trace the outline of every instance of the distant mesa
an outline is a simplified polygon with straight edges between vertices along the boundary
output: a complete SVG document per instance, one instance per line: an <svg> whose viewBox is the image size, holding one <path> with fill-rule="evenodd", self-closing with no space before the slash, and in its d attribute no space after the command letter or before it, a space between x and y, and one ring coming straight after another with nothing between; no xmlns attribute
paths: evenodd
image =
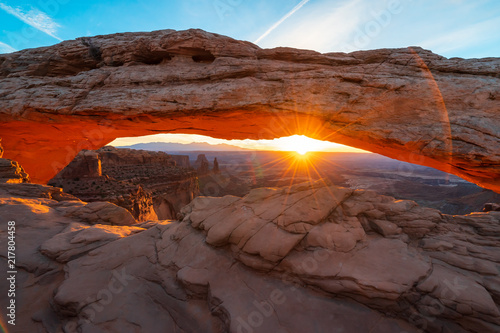
<svg viewBox="0 0 500 333"><path fill-rule="evenodd" d="M151 142L153 143L142 143L126 146L116 146L119 148L128 148L141 150L158 151L170 152L193 151L251 151L251 150L232 145L226 144L218 144L214 145L206 143L191 143L187 144L179 143Z"/></svg>
<svg viewBox="0 0 500 333"><path fill-rule="evenodd" d="M98 150L94 151L82 150L73 161L49 182L50 185L61 187L68 193L72 194L87 202L100 201L108 201L127 209L138 222L159 219L174 219L181 208L199 194L197 175L195 171L190 167L189 156L179 155L175 156L160 152L118 148L106 146Z"/></svg>
<svg viewBox="0 0 500 333"><path fill-rule="evenodd" d="M188 155L170 155L170 156L174 162L175 161L177 167L190 168L191 168L189 157Z"/></svg>
<svg viewBox="0 0 500 333"><path fill-rule="evenodd" d="M194 165L198 173L198 175L204 175L208 174L210 170L209 167L209 163L205 155L206 154L199 154L196 161Z"/></svg>

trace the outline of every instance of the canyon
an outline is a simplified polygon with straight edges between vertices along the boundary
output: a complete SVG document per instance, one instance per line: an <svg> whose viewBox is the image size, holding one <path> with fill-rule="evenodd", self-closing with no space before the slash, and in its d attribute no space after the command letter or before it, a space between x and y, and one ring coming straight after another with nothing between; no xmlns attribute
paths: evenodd
<svg viewBox="0 0 500 333"><path fill-rule="evenodd" d="M181 208L193 200L199 193L197 173L190 167L189 156L171 155L161 152L153 152L141 150L119 149L110 146L106 146L94 151L82 150L68 165L49 182L50 185L62 188L67 193L72 194L86 202L101 201L110 202L127 209L134 217L138 221L174 219Z"/></svg>
<svg viewBox="0 0 500 333"><path fill-rule="evenodd" d="M204 151L208 161L218 160L219 172L199 177L200 194L206 196L222 196L226 195L245 196L251 189L261 187L280 187L307 181L325 179L338 186L354 189L374 190L378 193L404 200L413 200L422 206L433 208L450 215L465 215L470 213L483 211L485 204L500 202L500 194L480 187L456 176L439 171L435 169L391 159L378 154L366 153L311 152L300 156L295 152L259 151L234 151L216 152ZM173 154L180 153L187 154L193 162L202 151L191 152L187 151L181 152L167 151ZM216 168L211 164L211 168Z"/></svg>

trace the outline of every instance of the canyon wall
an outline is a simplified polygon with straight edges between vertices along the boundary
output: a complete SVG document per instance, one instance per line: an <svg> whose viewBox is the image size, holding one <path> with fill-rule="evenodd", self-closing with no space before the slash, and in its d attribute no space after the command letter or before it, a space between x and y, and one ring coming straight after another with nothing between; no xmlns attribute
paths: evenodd
<svg viewBox="0 0 500 333"><path fill-rule="evenodd" d="M65 192L69 193L87 202L100 201L107 201L127 209L137 221L175 219L177 214L183 206L189 203L198 193L198 181L195 172L191 169L177 166L174 158L167 153L128 149L119 149L108 146L95 151L81 151L74 160L48 183L52 185L63 188ZM185 157L179 160L184 161Z"/></svg>
<svg viewBox="0 0 500 333"><path fill-rule="evenodd" d="M191 168L191 167L188 155L170 155L171 157L175 162L177 167Z"/></svg>
<svg viewBox="0 0 500 333"><path fill-rule="evenodd" d="M35 182L46 182L72 160L81 149L96 149L119 137L175 132L200 134L229 139L268 139L295 134L336 142L382 154L396 159L429 166L452 173L486 188L500 192L500 58L448 59L418 47L339 53L325 53L287 48L262 49L253 44L198 30L129 33L79 38L49 47L25 50L0 56L0 110L1 134L8 158L20 161Z"/></svg>

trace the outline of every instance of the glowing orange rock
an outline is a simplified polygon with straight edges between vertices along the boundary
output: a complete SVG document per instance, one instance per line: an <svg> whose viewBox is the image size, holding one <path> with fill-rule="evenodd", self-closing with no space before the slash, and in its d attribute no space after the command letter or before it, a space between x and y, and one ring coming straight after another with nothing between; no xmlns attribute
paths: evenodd
<svg viewBox="0 0 500 333"><path fill-rule="evenodd" d="M295 134L336 142L382 154L396 159L433 167L456 175L500 193L500 59L448 59L419 48L387 49L349 53L321 53L288 48L262 49L250 43L198 30L177 31L165 30L146 33L125 33L66 41L51 47L32 49L0 56L0 125L6 157L19 161L36 182L47 182L82 149L96 149L119 137L173 132L202 134L225 139L267 139Z"/></svg>

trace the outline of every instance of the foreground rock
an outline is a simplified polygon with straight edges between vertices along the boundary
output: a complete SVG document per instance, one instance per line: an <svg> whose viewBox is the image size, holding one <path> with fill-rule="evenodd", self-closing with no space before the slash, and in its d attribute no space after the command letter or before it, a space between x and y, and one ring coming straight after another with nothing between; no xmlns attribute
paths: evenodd
<svg viewBox="0 0 500 333"><path fill-rule="evenodd" d="M116 138L170 132L194 133L229 139L267 139L294 134L303 134L329 140L382 154L397 159L428 166L452 173L490 189L500 192L500 112L500 59L448 59L417 47L341 53L321 53L287 48L262 49L253 44L198 30L177 31L164 30L80 38L49 47L25 50L0 56L0 120L7 157L19 161L36 182L46 182L71 161L81 149L98 149Z"/></svg>
<svg viewBox="0 0 500 333"><path fill-rule="evenodd" d="M492 203L486 203L484 206L483 210L484 212L495 211L500 211L500 204Z"/></svg>
<svg viewBox="0 0 500 333"><path fill-rule="evenodd" d="M0 158L0 183L30 183L30 177L18 163L18 162L7 159Z"/></svg>
<svg viewBox="0 0 500 333"><path fill-rule="evenodd" d="M85 201L108 201L125 208L139 221L175 218L180 209L191 201L199 193L196 173L190 168L177 166L177 159L185 166L185 158L180 156L175 159L167 153L128 149L120 149L107 146L95 151L81 151L74 160L48 183L54 186L62 187L64 191L72 194Z"/></svg>
<svg viewBox="0 0 500 333"><path fill-rule="evenodd" d="M39 331L58 332L161 332L310 332L313 324L315 332L331 332L332 327L344 332L496 332L500 329L500 278L500 213L494 212L457 216L444 215L435 210L420 207L411 201L400 201L368 191L346 189L318 182L295 185L291 187L254 189L244 198L228 196L220 198L199 197L183 209L183 220L149 222L132 226L112 226L104 219L87 220L75 212L89 208L91 204L21 195L23 186L41 186L28 184L7 184L0 186L0 214L7 220L15 220L18 232L19 302L18 324L13 332ZM1 233L7 232L4 222Z"/></svg>

